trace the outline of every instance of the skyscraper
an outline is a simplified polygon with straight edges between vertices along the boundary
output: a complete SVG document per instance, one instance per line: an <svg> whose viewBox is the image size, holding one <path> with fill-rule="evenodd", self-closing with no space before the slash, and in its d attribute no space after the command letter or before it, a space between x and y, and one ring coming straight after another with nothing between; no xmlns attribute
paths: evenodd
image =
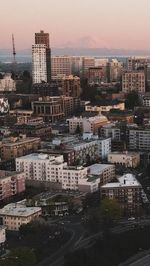
<svg viewBox="0 0 150 266"><path fill-rule="evenodd" d="M44 31L40 31L40 33L35 33L35 45L32 46L32 62L33 66L32 69L33 83L41 83L42 81L46 82L50 82L51 78L51 51L49 43L49 33L44 33Z"/></svg>

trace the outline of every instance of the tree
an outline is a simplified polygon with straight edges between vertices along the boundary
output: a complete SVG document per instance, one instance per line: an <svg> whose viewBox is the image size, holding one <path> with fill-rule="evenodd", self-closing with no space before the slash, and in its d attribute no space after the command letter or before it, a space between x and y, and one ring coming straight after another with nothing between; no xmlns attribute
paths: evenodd
<svg viewBox="0 0 150 266"><path fill-rule="evenodd" d="M7 256L4 260L0 261L0 265L3 266L36 266L36 257L34 252L33 249L30 249L26 247L21 247L23 248L17 248L11 251L8 257Z"/></svg>
<svg viewBox="0 0 150 266"><path fill-rule="evenodd" d="M125 105L127 109L132 109L133 110L135 106L139 106L140 105L140 101L138 93L135 91L131 91L133 92L130 92L127 96L126 100Z"/></svg>
<svg viewBox="0 0 150 266"><path fill-rule="evenodd" d="M77 127L75 131L76 134L81 134L81 129L79 125L77 125Z"/></svg>
<svg viewBox="0 0 150 266"><path fill-rule="evenodd" d="M114 199L112 200L105 198L107 199L102 200L100 209L103 223L104 224L108 226L111 226L113 222L120 219L121 215L121 210L118 202L115 200Z"/></svg>

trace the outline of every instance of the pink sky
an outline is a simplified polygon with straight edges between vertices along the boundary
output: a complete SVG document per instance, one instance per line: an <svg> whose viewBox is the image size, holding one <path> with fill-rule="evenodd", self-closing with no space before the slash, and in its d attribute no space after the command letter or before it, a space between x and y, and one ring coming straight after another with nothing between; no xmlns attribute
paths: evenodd
<svg viewBox="0 0 150 266"><path fill-rule="evenodd" d="M11 48L11 34L14 33L17 48L30 48L34 41L34 32L39 32L40 29L50 33L51 41L51 46L63 46L67 45L71 46L120 48L135 49L145 49L150 50L150 32L149 28L150 24L150 0L70 0L1 0L1 6L0 31L1 35L0 42L0 48Z"/></svg>

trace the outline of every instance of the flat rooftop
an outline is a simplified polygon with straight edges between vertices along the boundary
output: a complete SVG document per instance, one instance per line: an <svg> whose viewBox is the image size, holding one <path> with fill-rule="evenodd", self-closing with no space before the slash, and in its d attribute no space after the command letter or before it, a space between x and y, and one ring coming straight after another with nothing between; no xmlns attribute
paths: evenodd
<svg viewBox="0 0 150 266"><path fill-rule="evenodd" d="M108 183L107 184L102 186L102 188L115 188L124 187L128 187L132 186L130 187L136 186L134 187L140 186L141 186L141 185L135 177L134 175L130 174L126 174L120 177L118 177L118 182Z"/></svg>
<svg viewBox="0 0 150 266"><path fill-rule="evenodd" d="M41 208L37 207L26 207L16 206L15 208L15 204L10 204L6 206L2 209L0 209L0 216L2 216L6 215L6 216L27 217L32 215L36 213L41 211Z"/></svg>
<svg viewBox="0 0 150 266"><path fill-rule="evenodd" d="M48 154L38 153L34 153L27 155L17 158L20 159L29 160L33 161L31 160L37 160L35 161L40 160L38 161L45 160L49 160L51 161L56 160L61 158L63 161L63 155L53 154L52 156Z"/></svg>
<svg viewBox="0 0 150 266"><path fill-rule="evenodd" d="M89 175L98 175L103 171L107 169L109 169L107 168L114 166L111 164L94 164L88 167L88 168L90 172L89 171Z"/></svg>

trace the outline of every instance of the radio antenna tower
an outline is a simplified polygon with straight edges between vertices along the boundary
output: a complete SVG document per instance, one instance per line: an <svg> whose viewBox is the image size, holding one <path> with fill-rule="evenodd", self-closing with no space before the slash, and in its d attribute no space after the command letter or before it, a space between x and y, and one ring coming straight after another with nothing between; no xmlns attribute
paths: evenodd
<svg viewBox="0 0 150 266"><path fill-rule="evenodd" d="M13 68L14 80L16 77L16 54L15 43L14 36L12 33L12 40L13 54Z"/></svg>

